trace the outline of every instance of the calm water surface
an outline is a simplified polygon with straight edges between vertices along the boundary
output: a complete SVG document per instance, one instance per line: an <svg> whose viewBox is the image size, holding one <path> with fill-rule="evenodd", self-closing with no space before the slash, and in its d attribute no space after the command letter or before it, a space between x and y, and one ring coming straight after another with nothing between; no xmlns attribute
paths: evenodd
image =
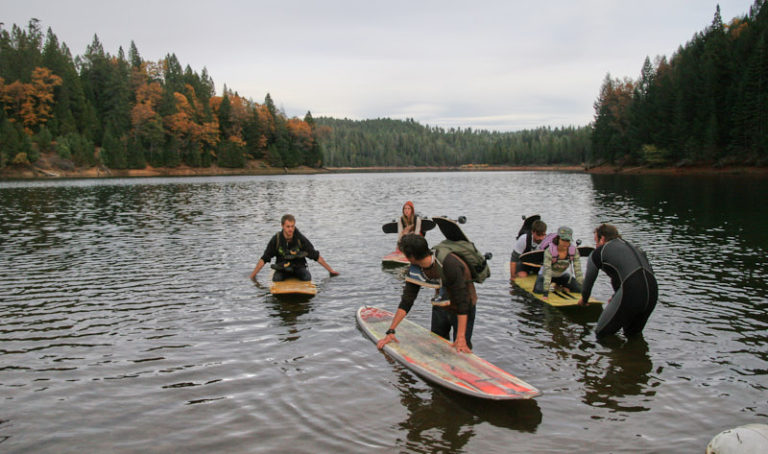
<svg viewBox="0 0 768 454"><path fill-rule="evenodd" d="M417 173L35 182L0 182L0 451L9 453L126 452L468 452L702 452L710 438L726 428L768 420L768 212L761 205L768 188L765 179L737 177L596 176L574 173L511 172L507 173ZM395 237L381 233L380 225L395 218L405 200L412 200L422 215L468 216L464 229L481 250L493 252L492 277L478 288L479 306L473 341L476 353L542 389L542 396L532 401L493 403L474 400L430 386L379 352L354 324L355 309L366 304L395 309L402 284L400 270L382 268L379 258L393 250ZM540 213L552 229L566 223L589 245L593 227L603 220L617 224L625 238L645 248L659 277L660 301L640 339L611 338L598 344L593 333L600 309L557 310L531 300L508 284L508 259L521 216ZM312 299L277 299L268 295L266 269L256 285L247 278L285 211L297 215L297 225L341 276L332 278L316 263L309 264L320 293ZM424 291L408 317L428 327L430 310ZM595 295L604 299L612 294L607 279L601 274ZM433 230L426 238L436 244L441 234Z"/></svg>

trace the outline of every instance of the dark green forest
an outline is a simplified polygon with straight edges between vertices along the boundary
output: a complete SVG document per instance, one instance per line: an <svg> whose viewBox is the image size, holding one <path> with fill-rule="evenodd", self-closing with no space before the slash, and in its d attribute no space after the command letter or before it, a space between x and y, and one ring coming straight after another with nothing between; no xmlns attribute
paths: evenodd
<svg viewBox="0 0 768 454"><path fill-rule="evenodd" d="M605 78L595 105L596 116L593 124L591 161L620 164L679 165L693 164L730 165L768 165L768 11L763 0L757 0L744 17L735 18L727 25L723 23L718 6L711 24L696 35L669 58L659 56L653 64L647 57L637 80Z"/></svg>
<svg viewBox="0 0 768 454"><path fill-rule="evenodd" d="M104 166L112 169L181 166L242 168L252 159L264 159L272 166L293 167L306 164L311 167L508 165L602 164L663 166L697 164L717 165L768 165L768 11L765 0L756 0L747 14L724 25L718 5L712 22L669 57L645 58L638 79L605 77L594 105L595 119L590 125L505 132L427 126L410 120L355 120L320 117L289 118L276 107L268 92L261 104L245 98L225 86L218 95L205 67L200 73L182 65L173 53L156 62L143 59L132 41L127 54L120 48L115 56L105 51L96 35L82 56L74 56L49 27L45 36L35 18L24 28L14 25L8 30L0 23L0 168L37 162L43 152L51 152L77 166Z"/></svg>
<svg viewBox="0 0 768 454"><path fill-rule="evenodd" d="M406 121L386 119L356 121L317 117L319 139L323 146L327 166L458 166L467 164L520 165L578 164L585 161L590 149L591 128L587 126L578 128L542 128L511 133L494 132L459 128L447 130L437 127L424 126L411 119Z"/></svg>

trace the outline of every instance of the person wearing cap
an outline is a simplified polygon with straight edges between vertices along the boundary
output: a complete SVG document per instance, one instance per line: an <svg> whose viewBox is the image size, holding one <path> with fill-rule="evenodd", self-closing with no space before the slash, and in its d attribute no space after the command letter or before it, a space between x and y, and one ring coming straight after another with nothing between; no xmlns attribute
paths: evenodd
<svg viewBox="0 0 768 454"><path fill-rule="evenodd" d="M626 337L638 334L642 331L651 313L654 309L658 298L658 286L654 273L646 255L642 250L622 239L616 227L609 224L602 224L595 229L594 235L596 247L587 261L586 273L583 286L582 297L578 302L579 305L586 305L583 301L588 301L595 281L600 269L606 272L610 278L615 293L602 312L596 327L596 336L600 338L613 334L622 329Z"/></svg>
<svg viewBox="0 0 768 454"><path fill-rule="evenodd" d="M398 219L397 223L398 231L398 243L404 234L412 233L423 234L421 227L421 218L415 214L415 209L412 201L407 201L402 208L402 214Z"/></svg>
<svg viewBox="0 0 768 454"><path fill-rule="evenodd" d="M577 248L573 243L573 230L566 226L561 226L549 241L545 240L540 247L544 252L543 262L534 286L534 292L542 294L544 299L548 298L550 284L554 283L562 288L575 292L581 292L583 278L580 261L580 255ZM574 275L568 272L572 266Z"/></svg>
<svg viewBox="0 0 768 454"><path fill-rule="evenodd" d="M275 271L272 281L283 281L289 277L295 277L303 281L311 281L311 275L307 267L306 257L318 262L328 271L331 276L339 275L323 258L308 239L295 227L295 217L290 214L284 214L281 219L281 230L274 235L268 244L262 256L250 276L251 280L255 280L257 273L274 257L277 262L272 267Z"/></svg>

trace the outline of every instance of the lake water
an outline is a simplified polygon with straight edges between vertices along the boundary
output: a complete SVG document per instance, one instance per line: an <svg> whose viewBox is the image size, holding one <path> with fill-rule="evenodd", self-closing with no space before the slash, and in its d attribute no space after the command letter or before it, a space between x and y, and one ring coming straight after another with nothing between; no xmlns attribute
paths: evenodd
<svg viewBox="0 0 768 454"><path fill-rule="evenodd" d="M424 173L0 182L0 451L7 453L156 452L298 453L431 452L701 452L718 432L744 423L768 423L768 211L764 206L768 183L762 178L593 175L551 172L500 172L496 173ZM542 390L535 400L499 403L474 400L427 384L377 350L355 325L355 310L364 304L396 309L402 285L399 269L382 268L380 258L394 249L395 237L381 233L381 225L394 219L407 199L424 215L468 216L463 229L483 252L493 252L492 276L478 288L479 299L473 351ZM552 229L567 223L589 245L596 223L614 222L626 239L645 248L659 278L659 302L641 338L627 340L620 335L597 343L594 331L600 308L561 310L538 303L509 286L508 259L522 216L539 213ZM256 285L247 278L286 211L297 216L297 226L341 275L332 279L316 262L309 265L320 292L312 299L275 299L265 288L269 273L263 270ZM422 292L408 318L428 327L430 315L429 292ZM594 294L604 300L612 294L607 278L601 274ZM426 235L432 245L442 237L436 229Z"/></svg>

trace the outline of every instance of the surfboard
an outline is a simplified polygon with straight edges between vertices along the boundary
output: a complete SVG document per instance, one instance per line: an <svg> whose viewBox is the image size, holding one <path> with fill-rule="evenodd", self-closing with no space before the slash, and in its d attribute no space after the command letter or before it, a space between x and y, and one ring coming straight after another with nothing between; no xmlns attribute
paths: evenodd
<svg viewBox="0 0 768 454"><path fill-rule="evenodd" d="M396 329L397 342L391 342L383 348L385 353L428 382L468 395L484 399L499 400L528 399L541 395L539 390L522 380L472 353L457 353L450 342L405 318ZM365 306L358 309L356 316L358 324L367 336L375 343L384 337L394 315L390 312L375 307Z"/></svg>
<svg viewBox="0 0 768 454"><path fill-rule="evenodd" d="M317 295L317 286L311 281L302 281L296 278L288 278L283 281L270 281L270 293L274 295Z"/></svg>
<svg viewBox="0 0 768 454"><path fill-rule="evenodd" d="M543 262L544 254L545 250L535 250L524 253L520 255L520 260L523 264L528 265L534 267L541 267ZM579 254L581 258L585 258L589 256L595 248L588 246L579 246L578 248Z"/></svg>
<svg viewBox="0 0 768 454"><path fill-rule="evenodd" d="M513 280L514 284L519 287L538 300L553 306L559 307L572 306L577 306L578 300L582 297L581 293L561 291L559 290L555 291L551 288L547 299L543 299L543 294L535 293L533 291L537 275L530 275L525 277L518 277ZM589 304L603 304L605 303L590 296Z"/></svg>
<svg viewBox="0 0 768 454"><path fill-rule="evenodd" d="M395 251L382 257L382 263L385 265L409 265L410 263L402 252L398 251Z"/></svg>

